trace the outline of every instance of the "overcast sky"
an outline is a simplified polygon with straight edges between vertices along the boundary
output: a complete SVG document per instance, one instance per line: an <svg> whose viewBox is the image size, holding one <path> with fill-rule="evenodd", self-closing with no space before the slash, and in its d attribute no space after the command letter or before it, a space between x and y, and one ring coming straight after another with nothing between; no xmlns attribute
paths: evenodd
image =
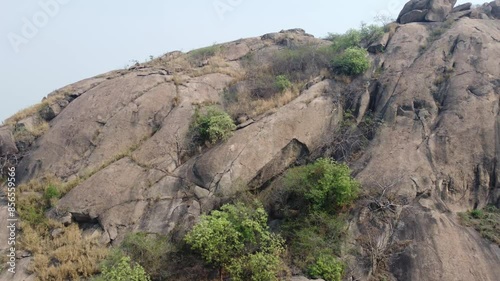
<svg viewBox="0 0 500 281"><path fill-rule="evenodd" d="M133 60L144 61L151 55L156 56L175 50L188 51L192 49L239 39L292 28L302 28L317 37L324 37L329 32L340 33L359 26L360 22L372 22L375 14L384 14L396 17L406 0L335 1L327 0L312 0L308 1L286 0L267 1L261 0L187 0L179 1L157 0L17 0L0 1L0 56L1 60L0 77L0 122L21 109L37 103L50 92L71 83L115 69L122 68ZM485 1L471 1L476 4ZM468 1L458 1L458 5Z"/></svg>

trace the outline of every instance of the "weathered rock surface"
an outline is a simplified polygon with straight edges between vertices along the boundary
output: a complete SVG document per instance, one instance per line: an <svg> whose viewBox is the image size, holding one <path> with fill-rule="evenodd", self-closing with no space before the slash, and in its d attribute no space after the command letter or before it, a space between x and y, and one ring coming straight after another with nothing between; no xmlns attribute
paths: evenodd
<svg viewBox="0 0 500 281"><path fill-rule="evenodd" d="M4 127L0 128L0 157L2 157L13 154L17 154L18 150L13 137L11 128L7 127Z"/></svg>
<svg viewBox="0 0 500 281"><path fill-rule="evenodd" d="M401 26L393 37L382 58L384 62L384 74L377 80L378 84L370 102L374 110L384 121L384 125L364 157L358 161L359 168L357 178L363 182L364 188L372 187L375 195L390 191L400 197L392 202L400 207L392 221L380 230L378 238L380 250L391 249L391 245L409 243L399 254L389 255L390 270L397 280L496 280L499 273L500 256L498 246L492 246L476 233L459 225L455 213L489 204L500 205L500 194L497 176L499 172L496 164L500 143L498 138L500 69L498 61L489 58L500 57L500 22L476 20L463 18L422 52L418 46L426 44L427 30L425 24L412 24ZM360 215L359 232L374 235L366 215Z"/></svg>
<svg viewBox="0 0 500 281"><path fill-rule="evenodd" d="M109 235L111 240L118 240L131 231L142 231L169 234L174 228L185 229L199 216L202 208L209 209L214 196L229 196L238 191L236 183L243 187L255 181L256 187L283 171L301 156L308 154L309 149L314 149L320 146L326 132L331 131L340 118L341 111L337 104L332 100L335 96L332 87L333 82L326 80L312 87L291 103L279 109L275 114L265 117L254 124L236 132L233 137L204 154L183 164L176 162L177 156L172 157L169 153L157 153L169 147L159 140L168 142L168 138L152 138L145 143L131 156L112 164L74 189L59 202L58 208L71 213L74 220L80 223L98 222ZM272 146L263 146L262 142L269 139L274 139ZM178 126L177 120L190 120L176 117L170 124ZM167 132L172 132L171 127L162 127ZM323 97L324 92L331 93ZM193 115L190 109L188 115Z"/></svg>
<svg viewBox="0 0 500 281"><path fill-rule="evenodd" d="M375 42L369 45L367 49L370 53L376 54L384 51L390 39L390 33L385 33L382 37Z"/></svg>
<svg viewBox="0 0 500 281"><path fill-rule="evenodd" d="M443 22L452 10L457 1L458 0L411 0L405 5L403 9L400 13L397 20L400 24L405 24L413 22Z"/></svg>
<svg viewBox="0 0 500 281"><path fill-rule="evenodd" d="M497 17L499 0L470 11L459 6L451 16L457 21L436 40L429 40L433 30L451 14L455 1L409 1L397 20L401 23L408 23L397 28L391 38L373 45L373 73L355 79L347 89L329 78L311 81L294 101L249 120L242 118L242 123L227 141L197 152L194 158L189 152L189 125L196 108L201 105L222 104L221 94L240 70L239 60L252 52L258 52L263 63L273 58L268 51L308 43L328 44L298 29L228 43L221 55L229 67L225 71L195 72L182 62L162 67L142 65L85 80L60 90L69 94L51 105L44 119L50 121L50 130L37 141L31 152L20 162L19 173L24 181L49 173L66 180L79 177L84 180L60 200L51 215L68 224L70 220L93 226L86 230L86 235L94 236L105 242L119 242L126 233L133 231L182 234L194 223L200 214L210 210L222 200L245 188L259 190L294 163L329 143L346 109L359 114L355 117L359 122L369 113L383 123L363 153L351 163L358 180L362 182L367 199L385 194L391 202L390 215L380 214L363 201L352 211L357 215L350 228L354 245L363 239L373 239L372 243L359 244L359 252L369 258L375 252L381 254L384 274L394 280L496 280L500 273L500 255L498 246L493 246L476 232L459 224L456 213L489 204L500 206L500 171L497 163L500 156L500 97L500 22L490 19ZM370 280L380 269L376 264L366 265L366 260L354 257L350 264L351 280ZM2 152L9 146L9 134L0 135ZM174 52L163 56L164 60L179 59L183 54ZM212 62L194 68L199 71L210 67Z"/></svg>

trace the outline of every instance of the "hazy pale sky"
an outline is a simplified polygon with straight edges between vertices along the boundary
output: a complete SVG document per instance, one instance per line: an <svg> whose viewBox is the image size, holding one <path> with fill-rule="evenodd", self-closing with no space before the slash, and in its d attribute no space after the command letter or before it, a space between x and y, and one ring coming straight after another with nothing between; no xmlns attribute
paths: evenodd
<svg viewBox="0 0 500 281"><path fill-rule="evenodd" d="M362 22L372 22L375 14L385 14L395 18L407 0L334 1L328 0L312 0L308 1L288 0L265 1L261 0L188 0L181 1L155 0L27 0L21 1L5 0L0 2L0 55L1 61L0 78L0 122L21 109L37 103L50 92L71 83L131 64L131 60L145 61L150 55L157 56L176 50L187 51L197 48L239 39L292 28L302 28L317 37L323 37L329 32L340 33L357 26ZM477 5L486 1L471 1ZM468 1L458 1L458 5Z"/></svg>

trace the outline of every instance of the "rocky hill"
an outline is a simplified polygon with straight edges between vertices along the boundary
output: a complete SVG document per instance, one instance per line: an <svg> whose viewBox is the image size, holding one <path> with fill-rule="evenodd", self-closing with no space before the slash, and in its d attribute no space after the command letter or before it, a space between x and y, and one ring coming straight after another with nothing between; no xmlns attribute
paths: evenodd
<svg viewBox="0 0 500 281"><path fill-rule="evenodd" d="M500 155L500 0L476 7L466 4L455 7L456 0L429 1L413 0L406 5L395 23L389 24L382 36L364 40L361 44L370 51L370 67L364 74L350 77L336 73L330 66L330 41L316 38L299 29L283 31L209 47L187 53L172 52L151 61L77 82L49 94L43 102L8 119L0 130L1 167L16 166L18 180L23 184L18 190L19 204L31 204L44 198L45 183L59 184L60 200L52 200L44 213L45 219L51 218L40 243L53 243L73 225L78 225L84 237L93 237L102 245L118 246L129 232L169 234L173 242L179 241L201 216L249 190L263 201L273 221L279 221L276 208L284 203L275 195L276 183L289 168L311 162L320 157L330 157L348 164L363 189L360 198L346 212L349 216L347 243L351 248L341 257L347 264L344 279L352 280L497 280L500 275L500 247L471 227L464 226L457 214L490 206L500 207L500 171L497 162ZM227 111L237 125L225 141L200 143L193 136L193 121L197 114L213 106ZM29 240L30 234L42 231L24 224L18 234L26 250L18 251L18 267L33 263L57 269L57 262L36 258L37 250L26 246L39 240ZM49 272L32 274L19 268L14 278L4 271L0 280L31 280ZM176 280L205 280L209 274L193 277L188 271L195 272L193 264L185 264L185 271ZM285 75L290 85L276 86L275 77ZM4 201L1 218L6 221L6 205ZM306 273L292 269L292 275Z"/></svg>

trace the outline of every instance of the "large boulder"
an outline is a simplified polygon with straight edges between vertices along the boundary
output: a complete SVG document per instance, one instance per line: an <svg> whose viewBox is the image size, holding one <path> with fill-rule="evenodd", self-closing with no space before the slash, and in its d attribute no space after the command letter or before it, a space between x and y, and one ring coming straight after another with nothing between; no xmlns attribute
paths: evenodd
<svg viewBox="0 0 500 281"><path fill-rule="evenodd" d="M500 0L496 0L489 3L489 5L491 8L491 17L498 19L500 19Z"/></svg>
<svg viewBox="0 0 500 281"><path fill-rule="evenodd" d="M453 9L454 5L456 4L457 0L411 0L405 5L403 9L400 13L397 20L399 23L404 24L414 22L441 22L445 21L447 17Z"/></svg>
<svg viewBox="0 0 500 281"><path fill-rule="evenodd" d="M466 3L459 5L454 8L453 7L452 13L459 12L463 11L470 10L472 6L472 3L468 2L469 3Z"/></svg>

